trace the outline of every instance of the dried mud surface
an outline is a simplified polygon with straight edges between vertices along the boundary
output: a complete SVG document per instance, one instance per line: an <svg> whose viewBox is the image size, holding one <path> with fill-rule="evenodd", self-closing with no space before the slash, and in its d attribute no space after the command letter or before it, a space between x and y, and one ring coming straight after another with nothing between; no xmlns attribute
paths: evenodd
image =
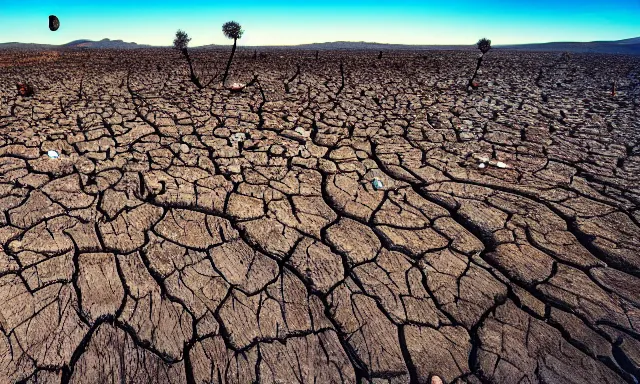
<svg viewBox="0 0 640 384"><path fill-rule="evenodd" d="M234 59L232 81L253 83L237 93L213 84L200 91L189 81L189 68L177 53L164 50L43 53L0 51L0 383L424 383L437 374L447 383L634 383L640 376L640 58L490 51L477 78L480 88L469 93L465 87L475 67L477 52L422 52L377 58L377 53L322 53L317 62L312 52L270 52L253 60L251 52L240 52ZM192 52L197 73L205 84L224 66L228 52ZM30 98L17 97L16 82L32 82L36 94ZM610 79L617 78L617 95L611 98ZM383 189L373 189L372 178L382 180ZM49 149L60 152L58 160L47 157Z"/></svg>

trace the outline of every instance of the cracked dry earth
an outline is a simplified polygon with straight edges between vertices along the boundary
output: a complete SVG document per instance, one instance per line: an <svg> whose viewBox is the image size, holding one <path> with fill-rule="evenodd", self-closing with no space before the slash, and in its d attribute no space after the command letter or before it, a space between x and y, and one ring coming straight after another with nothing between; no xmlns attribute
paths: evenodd
<svg viewBox="0 0 640 384"><path fill-rule="evenodd" d="M484 60L477 91L465 89L475 67L476 52L405 53L376 59L377 53L323 53L317 62L309 52L271 52L256 59L241 50L233 64L233 81L251 83L241 92L231 92L216 84L199 91L190 81L186 62L169 50L68 52L46 55L2 51L0 74L0 383L427 383L434 374L447 383L632 383L640 379L640 58L617 56L538 54L491 51ZM227 51L193 52L197 72L205 83L225 64ZM36 90L32 98L16 96L15 82L30 81ZM610 79L618 78L617 95L611 98ZM372 179L382 180L383 189L373 189ZM49 149L60 152L58 160L47 157Z"/></svg>

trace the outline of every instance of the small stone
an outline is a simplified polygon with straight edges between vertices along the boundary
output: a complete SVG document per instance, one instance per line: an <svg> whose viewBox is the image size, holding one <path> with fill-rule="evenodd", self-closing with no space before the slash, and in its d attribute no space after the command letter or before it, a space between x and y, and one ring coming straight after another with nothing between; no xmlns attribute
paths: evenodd
<svg viewBox="0 0 640 384"><path fill-rule="evenodd" d="M231 173L239 174L241 171L241 166L239 165L231 165L227 166L228 171Z"/></svg>
<svg viewBox="0 0 640 384"><path fill-rule="evenodd" d="M49 150L47 153L47 154L50 158L55 159L59 158L59 153L57 151L53 150Z"/></svg>
<svg viewBox="0 0 640 384"><path fill-rule="evenodd" d="M180 146L180 151L183 153L188 153L190 152L190 148L187 144L183 143Z"/></svg>
<svg viewBox="0 0 640 384"><path fill-rule="evenodd" d="M443 383L442 379L438 376L433 375L431 379L431 384L443 384Z"/></svg>
<svg viewBox="0 0 640 384"><path fill-rule="evenodd" d="M228 88L232 91L237 92L243 90L245 86L245 84L236 83L232 83L230 87Z"/></svg>
<svg viewBox="0 0 640 384"><path fill-rule="evenodd" d="M475 139L475 135L469 132L463 132L459 134L461 140L466 141L472 140Z"/></svg>
<svg viewBox="0 0 640 384"><path fill-rule="evenodd" d="M506 163L499 161L496 164L496 165L498 168L502 168L503 169L508 167Z"/></svg>
<svg viewBox="0 0 640 384"><path fill-rule="evenodd" d="M374 178L372 182L372 186L373 186L375 190L379 190L383 188L384 186L381 180L377 178Z"/></svg>
<svg viewBox="0 0 640 384"><path fill-rule="evenodd" d="M231 141L234 142L241 142L247 139L245 133L239 132L238 133L234 133L231 137Z"/></svg>
<svg viewBox="0 0 640 384"><path fill-rule="evenodd" d="M20 83L16 84L19 95L24 97L28 97L33 96L34 92L33 87L30 85L26 83Z"/></svg>
<svg viewBox="0 0 640 384"><path fill-rule="evenodd" d="M285 151L285 148L280 145L275 144L277 145L272 145L269 150L270 154L277 156L278 156L282 155Z"/></svg>
<svg viewBox="0 0 640 384"><path fill-rule="evenodd" d="M478 168L483 169L487 166L486 165L483 161L483 163L478 164Z"/></svg>
<svg viewBox="0 0 640 384"><path fill-rule="evenodd" d="M17 240L15 240L10 243L9 242L8 249L12 252L18 252L22 246L22 242Z"/></svg>
<svg viewBox="0 0 640 384"><path fill-rule="evenodd" d="M300 135L305 137L309 137L310 136L310 132L308 132L301 127L297 127L296 129L295 127L295 132L296 132Z"/></svg>

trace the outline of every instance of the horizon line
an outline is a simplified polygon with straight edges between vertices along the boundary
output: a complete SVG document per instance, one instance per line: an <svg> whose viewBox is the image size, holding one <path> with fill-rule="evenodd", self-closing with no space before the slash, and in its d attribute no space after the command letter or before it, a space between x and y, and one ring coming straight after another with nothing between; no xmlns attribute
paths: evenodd
<svg viewBox="0 0 640 384"><path fill-rule="evenodd" d="M418 47L423 46L444 47L448 46L469 47L473 47L477 43L463 44L414 44L392 43L385 43L361 41L352 41L342 40L322 42L291 44L254 45L242 45L238 39L238 48L243 47L292 47L310 45L332 44L339 43L357 43L368 44L406 46L414 46ZM35 43L31 42L27 43L14 41L5 42L1 42L0 45L13 44L35 45L62 46L78 41L96 42L105 41L120 41L127 44L134 44L148 47L149 48L163 48L172 47L172 45L153 45L144 43L132 42L128 42L121 39L112 40L108 38L104 38L100 40L82 39L78 39L62 44ZM610 42L622 41L631 39L640 38L640 36L636 37L632 37L615 40L602 40L580 41L555 41L528 43L492 44L493 47L523 45L532 45L558 43L587 43ZM228 46L224 44L205 44L188 48L193 49L212 46Z"/></svg>

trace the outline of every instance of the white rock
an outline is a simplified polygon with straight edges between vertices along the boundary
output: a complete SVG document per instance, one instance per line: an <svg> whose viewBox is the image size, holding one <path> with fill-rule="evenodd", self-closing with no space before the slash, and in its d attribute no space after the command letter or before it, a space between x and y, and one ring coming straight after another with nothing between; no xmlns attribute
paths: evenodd
<svg viewBox="0 0 640 384"><path fill-rule="evenodd" d="M22 242L17 240L15 240L8 244L8 249L13 252L19 252L22 246Z"/></svg>
<svg viewBox="0 0 640 384"><path fill-rule="evenodd" d="M47 153L48 156L53 159L57 159L59 157L59 153L57 151L53 150L49 150Z"/></svg>
<svg viewBox="0 0 640 384"><path fill-rule="evenodd" d="M302 136L308 137L310 136L310 132L308 132L301 127L297 127L296 129L295 127L295 132L296 132Z"/></svg>
<svg viewBox="0 0 640 384"><path fill-rule="evenodd" d="M232 165L227 166L228 171L231 173L239 174L241 171L241 166L236 164Z"/></svg>
<svg viewBox="0 0 640 384"><path fill-rule="evenodd" d="M496 166L499 168L503 168L503 169L508 167L506 163L499 161L496 164Z"/></svg>
<svg viewBox="0 0 640 384"><path fill-rule="evenodd" d="M486 167L486 164L483 162L478 164L478 168L483 169Z"/></svg>
<svg viewBox="0 0 640 384"><path fill-rule="evenodd" d="M190 148L187 144L183 143L180 146L180 148L181 152L185 153L189 153L190 152Z"/></svg>

